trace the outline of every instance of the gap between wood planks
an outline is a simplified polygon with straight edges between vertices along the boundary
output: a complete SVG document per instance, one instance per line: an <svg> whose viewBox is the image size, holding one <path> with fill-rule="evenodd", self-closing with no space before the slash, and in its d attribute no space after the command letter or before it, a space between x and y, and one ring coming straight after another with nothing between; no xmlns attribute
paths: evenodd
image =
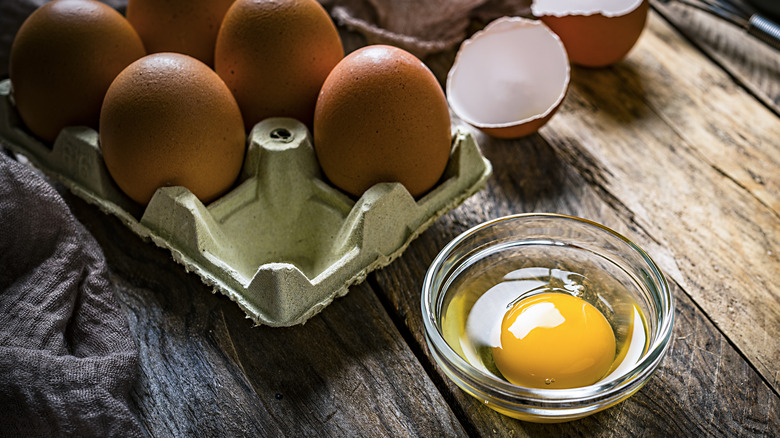
<svg viewBox="0 0 780 438"><path fill-rule="evenodd" d="M479 436L479 429L470 421L463 420L470 420L470 416L457 401L444 380L444 376L436 371L436 366L433 362L425 353L422 346L418 344L411 331L398 310L389 300L386 295L378 292L382 289L377 281L375 272L367 275L366 282L372 291L377 298L402 338L424 370L428 377L433 383L445 402L450 408L468 436Z"/></svg>
<svg viewBox="0 0 780 438"><path fill-rule="evenodd" d="M695 47L713 63L723 70L732 80L769 110L780 118L780 108L777 104L773 104L768 101L768 97L760 95L746 80L718 57L714 55L711 49L690 36L686 29L680 27L669 17L670 13L668 9L671 5L667 4L663 7L658 6L656 1L651 2L651 9L671 27L675 29L688 43ZM761 41L756 44L764 44Z"/></svg>
<svg viewBox="0 0 780 438"><path fill-rule="evenodd" d="M664 244L637 220L629 207L622 202L618 197L611 193L603 180L598 177L599 172L593 172L593 165L599 166L598 160L583 160L588 164L584 164L580 157L576 159L570 153L573 149L557 148L541 134L542 139L567 163L580 174L583 179L589 183L595 194L627 224L638 230L658 245ZM672 282L688 297L695 307L713 327L723 334L726 341L771 390L776 395L780 398L780 392L771 383L768 379L748 357L744 352L730 337L725 335L711 315L705 310L688 290L686 285L681 283L668 273L666 277L668 282ZM702 160L739 186L743 188L737 181L725 174L710 162L702 158ZM577 151L587 155L586 151L577 149ZM768 209L774 212L768 205ZM760 198L755 199L760 202Z"/></svg>
<svg viewBox="0 0 780 438"><path fill-rule="evenodd" d="M676 22L670 18L671 13L669 11L670 5L667 4L663 7L658 7L655 3L651 5L653 11L669 26L710 61L719 68L738 86L776 116L780 118L780 106L767 100L772 96L763 96L756 91L741 75L736 72L734 67L730 66L719 57L714 54L712 48L708 47L689 35L690 30L687 30L676 24ZM755 194L752 190L724 169L707 159L705 155L696 150L701 160L709 164L711 168L731 181L773 212L780 218L780 211L776 211L773 207L760 197ZM755 45L761 45L765 43L756 41ZM684 137L681 132L676 132L683 139ZM734 32L742 30L735 27ZM656 113L660 118L664 115ZM674 124L669 126L674 128ZM744 37L748 39L753 37Z"/></svg>
<svg viewBox="0 0 780 438"><path fill-rule="evenodd" d="M770 185L777 187L776 177L746 193L741 187L749 183L747 169L776 172L776 116L731 80L725 72L683 39L673 27L651 15L651 31L640 44L629 65L599 74L583 75L568 97L567 113L561 112L543 133L557 151L568 149L568 161L586 177L604 167L615 169L614 179L610 173L602 174L604 187L639 214L634 220L653 232L657 241L668 230L674 238L691 239L676 255L678 266L687 273L683 278L674 277L688 295L709 312L708 316L748 356L755 360L751 365L763 371L762 376L777 393L776 368L764 366L769 362L757 360L763 356L776 357L776 344L762 342L760 335L777 331L777 325L747 326L749 320L773 322L776 306L763 307L764 297L751 287L767 285L766 271L776 267L766 257L766 245L776 240L772 231L778 222L777 209L766 208L767 204L777 205L777 195L764 189ZM756 265L765 267L764 275L754 276L753 268L738 264L718 274L735 249L743 256L756 259ZM745 138L730 108L732 103L744 111L753 111L761 123L747 129ZM743 220L746 211L757 215L748 222L759 224L765 228L748 227L736 234L728 233L725 227ZM632 161L657 159L662 168L645 167L639 182L635 177ZM646 101L642 88L642 78L630 75L637 68L656 80L650 82L658 93L648 93ZM630 99L606 97L598 94L615 81L623 84L622 90ZM734 300L742 300L751 305L739 309L736 319L721 306ZM707 294L709 284L698 284L707 274L727 294L716 295ZM603 160L595 166L577 159L584 149ZM692 188L719 180L721 195ZM637 141L646 141L658 146L646 151L627 147ZM740 147L745 147L751 160L763 157L761 162L739 162L744 153ZM722 136L716 123L731 123L731 129ZM704 223L722 224L711 232L700 228ZM713 167L713 160L733 176L722 180L723 171ZM681 94L673 92L674 87L691 87L691 93ZM659 221L680 221L673 227L655 223ZM691 210L679 201L694 200ZM591 111L600 104L604 106L602 113ZM679 184L694 184L689 191ZM649 180L660 185L648 188ZM710 156L711 160L701 160L702 154ZM722 106L706 110L713 103ZM737 178L744 184L730 184ZM728 246L744 242L744 247ZM762 195L765 202L755 202Z"/></svg>
<svg viewBox="0 0 780 438"><path fill-rule="evenodd" d="M608 189L607 182L601 176L601 171L609 173L609 170L600 165L599 160L589 154L587 150L581 149L576 149L577 157L572 154L575 150L574 148L563 148L557 147L543 135L539 137L551 148L583 178L590 186L595 194L627 224L639 230L657 245L662 247L664 243L655 236L649 230L636 220L633 211ZM723 334L726 341L771 390L775 394L780 398L780 392L758 368L730 337L725 335L711 315L705 310L687 289L687 285L683 284L676 280L674 276L666 272L667 281L672 282L688 297L695 307L713 327ZM732 177L720 169L694 148L693 152L705 163L746 192L780 218L780 214L762 201ZM676 277L683 278L682 273L678 272ZM655 112L653 106L647 106L651 111ZM593 170L598 167L598 171Z"/></svg>
<svg viewBox="0 0 780 438"><path fill-rule="evenodd" d="M598 181L587 176L588 171L579 167L575 161L569 161L569 163L574 168L587 180L591 183L597 196L614 211L616 215L622 218L625 222L630 224L656 243L660 245L662 243L654 236L648 230L635 220L629 209L613 195ZM732 339L724 334L724 338L727 342L772 391L775 394L780 398L780 393L752 362L738 345L732 341ZM694 296L686 290L685 285L681 284L672 277L667 275L667 281L672 282L688 297L695 307L713 327L717 328L719 332L723 333L716 322L696 300Z"/></svg>

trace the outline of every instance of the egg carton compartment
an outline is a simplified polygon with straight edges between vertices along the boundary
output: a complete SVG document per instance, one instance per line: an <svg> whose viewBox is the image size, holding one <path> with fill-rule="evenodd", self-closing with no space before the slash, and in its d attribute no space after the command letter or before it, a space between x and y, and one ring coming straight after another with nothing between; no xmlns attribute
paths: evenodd
<svg viewBox="0 0 780 438"><path fill-rule="evenodd" d="M356 201L327 183L320 170L307 128L297 120L286 118L268 119L257 124L250 133L245 161L239 181L231 191L207 206L184 187L160 187L145 209L132 201L118 189L108 173L98 146L98 134L94 129L83 127L65 127L51 147L39 141L24 128L13 103L10 80L0 81L0 143L11 151L26 156L32 164L85 200L117 218L138 236L170 251L172 257L188 271L196 273L204 283L229 297L257 324L281 326L300 325L323 309L334 299L346 294L350 286L362 282L369 272L386 266L401 254L412 241L438 218L481 189L492 170L491 164L481 153L471 134L458 130L454 135L451 155L441 182L422 198L415 200L400 183L375 184Z"/></svg>

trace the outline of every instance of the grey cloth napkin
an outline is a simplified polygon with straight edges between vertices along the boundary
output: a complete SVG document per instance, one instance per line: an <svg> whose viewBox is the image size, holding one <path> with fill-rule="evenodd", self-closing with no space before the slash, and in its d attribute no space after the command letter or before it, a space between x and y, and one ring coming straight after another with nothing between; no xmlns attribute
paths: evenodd
<svg viewBox="0 0 780 438"><path fill-rule="evenodd" d="M104 256L96 241L76 219L55 189L27 167L7 157L0 147L0 436L77 436L81 437L142 436L138 422L129 408L128 395L138 371L138 353L128 327L127 317L119 306L108 278Z"/></svg>
<svg viewBox="0 0 780 438"><path fill-rule="evenodd" d="M0 146L0 437L23 437L74 436L83 437L142 436L140 425L129 408L129 393L138 373L138 353L128 327L126 316L119 307L107 277L104 257L96 241L72 215L68 207L52 186L25 166L7 157ZM25 18L46 0L0 0L0 78L7 77L9 52L14 35ZM125 0L110 0L109 5L121 6Z"/></svg>
<svg viewBox="0 0 780 438"><path fill-rule="evenodd" d="M118 306L106 274L105 261L99 247L92 237L72 215L63 200L52 187L26 167L3 155L0 147L0 436L29 436L130 437L142 435L138 422L129 407L128 394L136 378L138 358L125 316ZM527 11L530 0L427 0L423 2L408 0L320 0L339 23L364 34L369 43L395 44L422 56L454 47L465 37L470 19L477 18L487 20L506 14L521 14ZM26 17L46 0L0 0L0 79L8 76L8 58L13 37ZM107 4L122 10L127 0L104 0Z"/></svg>

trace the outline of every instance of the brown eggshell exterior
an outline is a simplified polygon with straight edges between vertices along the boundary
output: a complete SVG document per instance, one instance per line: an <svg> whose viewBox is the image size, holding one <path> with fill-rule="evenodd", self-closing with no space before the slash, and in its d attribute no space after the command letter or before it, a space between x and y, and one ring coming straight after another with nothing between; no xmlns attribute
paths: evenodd
<svg viewBox="0 0 780 438"><path fill-rule="evenodd" d="M381 182L401 182L414 198L423 195L439 181L449 158L451 146L451 128L448 107L442 88L430 70L418 59L404 50L388 46L377 45L365 47L350 54L334 68L323 85L316 107L313 130L315 152L323 171L330 182L352 196L359 196L374 184Z"/></svg>
<svg viewBox="0 0 780 438"><path fill-rule="evenodd" d="M265 118L282 116L295 118L310 126L318 93L329 72L344 56L343 48L337 29L327 13L316 0L291 0L275 1L237 0L226 14L216 42L215 57L215 69L232 91L241 109L247 130Z"/></svg>
<svg viewBox="0 0 780 438"><path fill-rule="evenodd" d="M622 60L634 46L643 31L646 22L649 6L649 1L645 0L636 9L625 15L613 17L607 17L601 14L585 15L574 15L558 17L554 16L543 16L539 18L552 29L562 40L572 63L586 67L605 67Z"/></svg>
<svg viewBox="0 0 780 438"><path fill-rule="evenodd" d="M136 30L141 38L148 53L171 52L183 53L194 57L213 67L215 45L218 31L224 16L234 0L129 0L127 4L126 17Z"/></svg>
<svg viewBox="0 0 780 438"><path fill-rule="evenodd" d="M527 122L509 126L497 128L489 128L477 125L475 126L486 134L496 138L511 139L515 139L527 136L535 133L545 125L560 108L560 104L559 104L545 116Z"/></svg>
<svg viewBox="0 0 780 438"><path fill-rule="evenodd" d="M105 4L89 0L55 0L36 9L25 21L16 35L11 48L9 70L16 107L24 123L32 133L47 142L53 142L62 128L74 125L83 125L97 129L101 105L106 91L114 78L122 69L145 54L144 46L136 32L122 15Z"/></svg>
<svg viewBox="0 0 780 438"><path fill-rule="evenodd" d="M108 90L101 114L99 135L102 152L108 171L122 191L138 203L147 205L157 188L165 186L184 186L203 202L208 203L227 191L235 181L240 171L245 151L245 132L238 106L224 82L205 64L187 55L167 53L149 55L133 63L119 74Z"/></svg>

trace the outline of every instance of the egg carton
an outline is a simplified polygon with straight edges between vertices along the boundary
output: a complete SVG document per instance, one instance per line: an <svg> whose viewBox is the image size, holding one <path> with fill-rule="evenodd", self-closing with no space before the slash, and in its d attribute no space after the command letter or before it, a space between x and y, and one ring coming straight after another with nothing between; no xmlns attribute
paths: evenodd
<svg viewBox="0 0 780 438"><path fill-rule="evenodd" d="M245 160L239 180L231 191L208 205L203 205L186 187L159 188L146 208L136 204L120 191L108 174L98 144L98 134L94 129L74 126L63 129L51 148L33 137L23 125L13 104L10 81L0 81L0 143L11 151L26 156L32 164L85 200L117 218L138 236L170 251L172 257L188 271L196 273L204 283L230 298L257 324L273 326L290 326L304 323L336 298L346 294L350 286L362 282L369 272L386 266L401 254L413 240L436 220L482 188L493 169L470 134L459 130L454 135L451 155L441 182L422 198L415 200L400 183L375 184L356 201L328 184L321 173L307 127L294 119L274 118L261 121L251 131Z"/></svg>

